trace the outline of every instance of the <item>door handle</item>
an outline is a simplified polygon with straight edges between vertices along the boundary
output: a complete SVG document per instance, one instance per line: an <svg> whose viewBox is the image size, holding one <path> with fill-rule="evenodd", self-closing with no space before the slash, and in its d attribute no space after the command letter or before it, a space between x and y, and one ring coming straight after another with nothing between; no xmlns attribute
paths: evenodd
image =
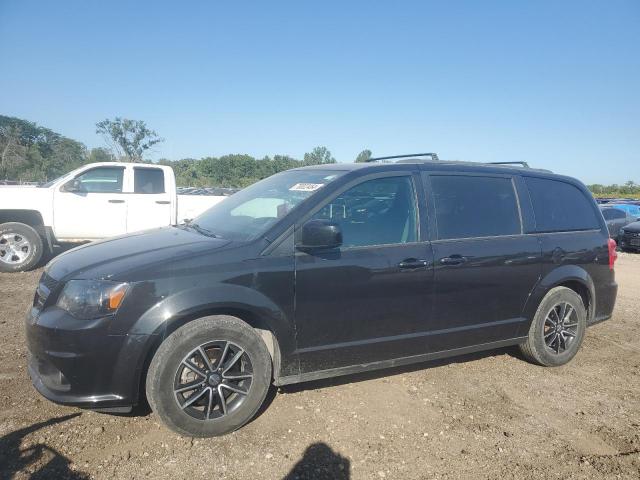
<svg viewBox="0 0 640 480"><path fill-rule="evenodd" d="M398 268L407 270L411 269L415 269L427 267L429 265L429 261L421 259L410 258L402 261L398 264Z"/></svg>
<svg viewBox="0 0 640 480"><path fill-rule="evenodd" d="M154 203L159 204L170 204L170 201L166 201L158 200Z"/></svg>
<svg viewBox="0 0 640 480"><path fill-rule="evenodd" d="M108 202L111 203L125 203L125 200L113 199L109 199Z"/></svg>
<svg viewBox="0 0 640 480"><path fill-rule="evenodd" d="M463 256L459 255L450 255L452 256L442 258L440 261L441 264L446 265L459 265L465 263L467 260L467 258Z"/></svg>

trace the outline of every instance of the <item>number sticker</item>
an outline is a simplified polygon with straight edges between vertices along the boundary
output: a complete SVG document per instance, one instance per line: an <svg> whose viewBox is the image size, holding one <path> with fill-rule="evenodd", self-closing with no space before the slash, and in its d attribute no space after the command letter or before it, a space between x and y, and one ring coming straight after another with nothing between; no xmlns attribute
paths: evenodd
<svg viewBox="0 0 640 480"><path fill-rule="evenodd" d="M306 183L297 183L288 190L293 191L302 191L309 192L314 191L324 186L324 184Z"/></svg>

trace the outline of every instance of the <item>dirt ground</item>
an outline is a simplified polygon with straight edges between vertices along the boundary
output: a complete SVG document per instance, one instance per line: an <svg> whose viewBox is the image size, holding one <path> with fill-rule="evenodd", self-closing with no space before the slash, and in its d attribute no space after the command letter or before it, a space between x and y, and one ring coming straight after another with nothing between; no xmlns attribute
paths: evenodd
<svg viewBox="0 0 640 480"><path fill-rule="evenodd" d="M269 407L245 428L221 438L195 440L179 437L163 427L156 416L145 411L132 416L113 416L58 406L43 399L34 391L27 375L23 320L41 271L19 274L0 274L0 478L218 478L243 479L346 478L359 479L382 478L421 479L462 478L640 478L640 255L621 254L617 267L619 297L613 319L589 329L581 351L570 365L549 370L524 362L512 348L435 363L284 388L272 394Z"/></svg>

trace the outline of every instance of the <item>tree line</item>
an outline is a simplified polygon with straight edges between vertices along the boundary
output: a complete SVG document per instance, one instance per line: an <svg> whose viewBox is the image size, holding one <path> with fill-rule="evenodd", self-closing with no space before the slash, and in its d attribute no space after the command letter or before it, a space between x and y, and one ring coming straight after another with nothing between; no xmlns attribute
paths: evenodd
<svg viewBox="0 0 640 480"><path fill-rule="evenodd" d="M84 144L29 121L13 117L0 115L0 180L5 179L26 182L43 182L50 180L88 163L112 161L149 162L146 157L153 147L164 140L143 121L120 118L106 119L96 124L96 133L104 137L105 147L88 149ZM335 163L336 159L326 147L319 145L299 159L286 155L277 155L258 158L244 154L232 154L215 157L211 156L200 159L189 158L178 160L160 159L159 164L173 166L178 186L242 188L278 172L300 166ZM640 186L631 180L622 185L589 185L590 190L597 196L626 197L640 197ZM372 152L366 148L355 157L354 162L364 162L372 157Z"/></svg>
<svg viewBox="0 0 640 480"><path fill-rule="evenodd" d="M153 147L164 140L148 127L145 122L120 118L102 120L96 124L96 132L104 137L106 147L89 149L82 143L63 136L49 129L22 119L0 115L0 179L24 182L43 182L50 180L88 163L114 161L151 162L145 157ZM233 154L216 157L177 160L161 159L158 163L174 167L178 186L205 186L241 188L278 172L292 168L309 165L335 163L336 159L326 147L320 146L303 155L302 160L285 155L266 156L260 159L244 154ZM365 149L358 157L359 162L371 156L371 152Z"/></svg>

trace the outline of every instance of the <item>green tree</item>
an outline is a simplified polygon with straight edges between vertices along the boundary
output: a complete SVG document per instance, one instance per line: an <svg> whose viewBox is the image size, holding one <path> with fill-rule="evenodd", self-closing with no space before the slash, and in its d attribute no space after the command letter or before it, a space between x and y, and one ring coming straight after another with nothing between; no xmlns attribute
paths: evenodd
<svg viewBox="0 0 640 480"><path fill-rule="evenodd" d="M156 132L148 128L143 120L133 120L116 117L114 120L106 119L96 124L96 133L102 135L106 142L119 159L123 158L128 161L137 162L142 162L144 154L152 147L165 140L158 136Z"/></svg>
<svg viewBox="0 0 640 480"><path fill-rule="evenodd" d="M363 163L368 161L372 156L372 152L368 149L365 149L359 153L356 158L355 162L358 163Z"/></svg>
<svg viewBox="0 0 640 480"><path fill-rule="evenodd" d="M310 152L304 154L304 165L310 165L327 164L336 163L335 159L327 148L323 146L316 147Z"/></svg>
<svg viewBox="0 0 640 480"><path fill-rule="evenodd" d="M109 162L114 160L111 154L107 149L98 147L99 148L93 148L89 151L87 163Z"/></svg>

